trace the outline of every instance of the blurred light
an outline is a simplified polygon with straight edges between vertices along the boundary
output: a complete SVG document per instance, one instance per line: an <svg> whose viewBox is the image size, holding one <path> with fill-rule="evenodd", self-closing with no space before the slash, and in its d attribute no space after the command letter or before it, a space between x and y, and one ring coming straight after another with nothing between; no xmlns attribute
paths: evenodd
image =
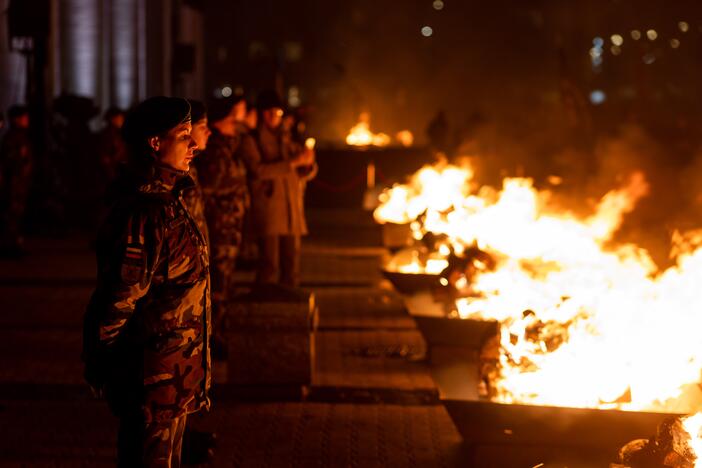
<svg viewBox="0 0 702 468"><path fill-rule="evenodd" d="M449 283L447 279L442 277L441 279L440 277L440 284L444 286L448 286Z"/></svg>
<svg viewBox="0 0 702 468"><path fill-rule="evenodd" d="M435 0L433 3L433 8L438 11L442 10L444 7L444 2L441 0Z"/></svg>
<svg viewBox="0 0 702 468"><path fill-rule="evenodd" d="M602 53L602 50L598 48L591 48L589 54L590 52L590 57L593 59L600 57L601 57Z"/></svg>
<svg viewBox="0 0 702 468"><path fill-rule="evenodd" d="M679 28L681 32L687 32L689 29L689 25L688 23L684 21L680 21L678 24L678 28Z"/></svg>
<svg viewBox="0 0 702 468"><path fill-rule="evenodd" d="M223 97L222 93L222 89L220 88L215 88L215 89L213 92L214 97L218 99L219 99Z"/></svg>
<svg viewBox="0 0 702 468"><path fill-rule="evenodd" d="M421 28L421 33L424 37L428 37L432 36L433 32L433 29L429 26L425 26Z"/></svg>
<svg viewBox="0 0 702 468"><path fill-rule="evenodd" d="M670 43L671 48L676 49L680 46L680 41L677 39L672 39L671 38Z"/></svg>
<svg viewBox="0 0 702 468"><path fill-rule="evenodd" d="M231 96L233 92L232 88L229 86L224 86L221 90L221 92L222 96L226 98Z"/></svg>
<svg viewBox="0 0 702 468"><path fill-rule="evenodd" d="M603 61L602 57L599 56L592 59L592 63L593 67L599 67L602 65Z"/></svg>
<svg viewBox="0 0 702 468"><path fill-rule="evenodd" d="M637 30L633 30L632 29L631 34L632 39L637 40L639 40L641 37L641 32Z"/></svg>
<svg viewBox="0 0 702 468"><path fill-rule="evenodd" d="M656 59L655 55L650 53L645 55L644 55L642 59L645 64L649 65L654 63Z"/></svg>
<svg viewBox="0 0 702 468"><path fill-rule="evenodd" d="M602 48L604 44L604 40L600 37L595 37L593 40L593 45L597 48Z"/></svg>
<svg viewBox="0 0 702 468"><path fill-rule="evenodd" d="M402 146L406 147L410 147L412 146L414 141L414 137L411 131L407 130L401 130L396 134L396 138L400 143Z"/></svg>
<svg viewBox="0 0 702 468"><path fill-rule="evenodd" d="M563 181L562 177L555 175L551 175L547 177L547 181L552 185L561 185Z"/></svg>
<svg viewBox="0 0 702 468"><path fill-rule="evenodd" d="M590 94L589 98L591 103L595 105L599 105L605 102L606 98L606 94L601 90L593 90Z"/></svg>
<svg viewBox="0 0 702 468"><path fill-rule="evenodd" d="M656 31L652 29L646 32L646 34L649 40L653 41L657 39L658 35Z"/></svg>
<svg viewBox="0 0 702 468"><path fill-rule="evenodd" d="M620 55L622 51L622 50L619 46L615 45L613 45L610 49L611 53L616 56Z"/></svg>
<svg viewBox="0 0 702 468"><path fill-rule="evenodd" d="M288 103L290 107L299 107L301 103L300 92L299 88L296 86L291 86L288 90Z"/></svg>
<svg viewBox="0 0 702 468"><path fill-rule="evenodd" d="M611 36L611 42L616 46L621 46L623 43L623 38L621 35L617 34Z"/></svg>

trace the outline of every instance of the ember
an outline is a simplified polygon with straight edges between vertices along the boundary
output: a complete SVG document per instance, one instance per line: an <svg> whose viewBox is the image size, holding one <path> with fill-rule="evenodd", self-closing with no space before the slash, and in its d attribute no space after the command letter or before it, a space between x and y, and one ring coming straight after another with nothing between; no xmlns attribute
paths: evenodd
<svg viewBox="0 0 702 468"><path fill-rule="evenodd" d="M688 425L695 426L699 431L700 425L699 419L702 415L699 414L688 418L668 418L658 426L656 434L649 439L637 439L626 444L619 452L619 466L630 468L651 468L655 467L692 468L699 466L698 459L694 447L699 445L701 440L698 435L690 436Z"/></svg>

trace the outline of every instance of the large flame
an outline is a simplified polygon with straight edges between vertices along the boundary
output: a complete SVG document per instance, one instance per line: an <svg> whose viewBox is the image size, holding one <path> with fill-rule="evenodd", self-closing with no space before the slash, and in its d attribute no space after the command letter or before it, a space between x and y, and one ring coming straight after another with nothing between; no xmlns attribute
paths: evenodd
<svg viewBox="0 0 702 468"><path fill-rule="evenodd" d="M416 239L431 233L445 240L437 246L437 253L462 252L476 246L496 260L492 269L477 269L464 284L463 297L457 300L456 309L462 318L495 319L501 322L499 358L495 371L491 374L492 400L500 402L562 406L694 413L702 409L702 392L699 385L702 367L702 297L699 286L702 281L702 232L676 233L671 254L675 266L659 271L647 251L635 245L611 245L614 233L648 188L643 174L633 174L625 185L604 195L589 217L579 217L552 205L548 192L536 190L529 178L505 179L501 191L474 185L471 169L444 164L420 170L407 185L398 185L384 193L374 217L381 222L411 223Z"/></svg>
<svg viewBox="0 0 702 468"><path fill-rule="evenodd" d="M353 146L387 146L391 141L390 136L384 133L373 133L370 129L370 115L364 111L359 117L359 122L353 126L346 137L346 144Z"/></svg>
<svg viewBox="0 0 702 468"><path fill-rule="evenodd" d="M696 457L694 468L702 468L702 461L700 461L700 455L702 455L702 413L698 413L694 415L683 419L681 424L690 437L689 446Z"/></svg>

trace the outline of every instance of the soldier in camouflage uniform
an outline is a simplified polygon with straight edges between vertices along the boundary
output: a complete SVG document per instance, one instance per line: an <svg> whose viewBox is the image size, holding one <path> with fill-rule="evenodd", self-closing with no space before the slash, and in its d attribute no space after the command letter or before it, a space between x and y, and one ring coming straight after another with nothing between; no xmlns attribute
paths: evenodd
<svg viewBox="0 0 702 468"><path fill-rule="evenodd" d="M184 99L158 97L146 100L127 116L123 132L130 149L130 174L118 181L117 198L105 223L100 230L97 243L98 281L84 319L84 345L85 377L94 389L106 396L112 410L120 419L118 442L118 465L122 467L180 467L180 451L187 414L209 407L210 367L208 339L210 335L209 260L205 238L186 208L181 194L194 185L187 172L196 146L191 138L190 105Z"/></svg>
<svg viewBox="0 0 702 468"><path fill-rule="evenodd" d="M239 98L214 104L210 111L212 133L206 149L196 160L198 175L205 201L205 214L210 235L212 264L212 294L216 335L216 342L212 345L219 357L225 357L226 349L221 334L225 328L225 304L230 298L237 255L241 245L244 217L249 201L245 166L237 156L237 151L240 141L238 126L245 116L245 102Z"/></svg>
<svg viewBox="0 0 702 468"><path fill-rule="evenodd" d="M12 255L19 255L24 253L23 246L24 242L21 227L24 215L31 182L33 163L32 146L29 131L30 122L28 109L23 106L13 106L8 113L10 127L0 144L0 247L5 254Z"/></svg>
<svg viewBox="0 0 702 468"><path fill-rule="evenodd" d="M204 198L197 171L196 164L191 164L189 174L195 183L194 187L184 193L184 197L186 205L191 215L198 225L201 231L208 240L209 247L209 232L205 215ZM197 146L195 154L195 158L201 157L207 146L209 138L212 133L208 126L208 119L206 107L201 101L190 100L192 129L191 135Z"/></svg>

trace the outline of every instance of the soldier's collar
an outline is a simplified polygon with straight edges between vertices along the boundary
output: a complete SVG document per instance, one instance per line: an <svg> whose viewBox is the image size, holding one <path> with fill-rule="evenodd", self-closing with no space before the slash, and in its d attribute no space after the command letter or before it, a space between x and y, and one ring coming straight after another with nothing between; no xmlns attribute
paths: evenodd
<svg viewBox="0 0 702 468"><path fill-rule="evenodd" d="M165 166L154 164L151 169L151 178L145 185L141 187L140 191L145 192L172 192L177 186L181 186L180 180L188 179L192 182L186 171L181 171Z"/></svg>

